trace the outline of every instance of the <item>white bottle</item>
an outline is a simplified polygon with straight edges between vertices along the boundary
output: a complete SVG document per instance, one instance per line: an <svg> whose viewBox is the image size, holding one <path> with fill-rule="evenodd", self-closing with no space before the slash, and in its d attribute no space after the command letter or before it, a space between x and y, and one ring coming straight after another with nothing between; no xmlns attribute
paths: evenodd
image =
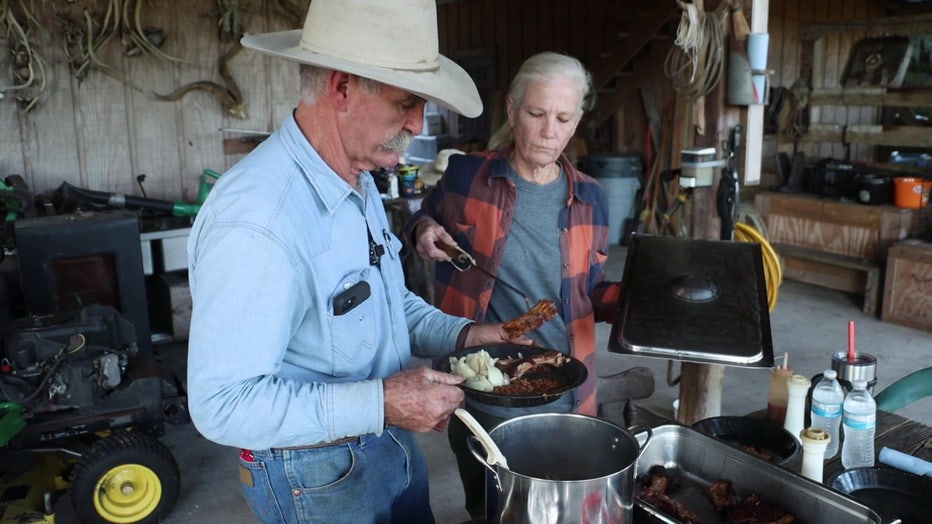
<svg viewBox="0 0 932 524"><path fill-rule="evenodd" d="M846 397L843 403L843 425L844 437L841 460L843 466L847 469L858 467L872 467L874 463L874 440L876 425L876 403L867 390L867 382L862 379L857 379L852 382L853 389Z"/></svg>
<svg viewBox="0 0 932 524"><path fill-rule="evenodd" d="M786 414L784 422L784 428L790 433L800 442L800 432L804 429L805 409L805 398L811 384L810 380L804 376L799 374L794 374L787 378L787 393L788 393Z"/></svg>
<svg viewBox="0 0 932 524"><path fill-rule="evenodd" d="M839 447L840 435L839 431L842 417L842 406L845 395L844 391L837 379L837 372L833 370L824 370L822 380L813 388L810 415L810 427L820 429L826 432L831 438L825 451L825 459L833 458L837 454Z"/></svg>
<svg viewBox="0 0 932 524"><path fill-rule="evenodd" d="M391 168L388 173L388 199L395 199L399 198L399 184L398 175L395 169Z"/></svg>
<svg viewBox="0 0 932 524"><path fill-rule="evenodd" d="M826 446L831 443L831 437L828 433L821 429L809 427L805 429L799 434L803 445L803 457L801 473L804 476L818 482L823 482L823 466Z"/></svg>

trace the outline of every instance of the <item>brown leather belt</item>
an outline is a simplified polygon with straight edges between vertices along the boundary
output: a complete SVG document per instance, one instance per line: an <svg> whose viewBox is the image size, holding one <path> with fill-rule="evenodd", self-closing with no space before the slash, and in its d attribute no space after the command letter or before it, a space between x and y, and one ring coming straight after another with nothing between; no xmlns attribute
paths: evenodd
<svg viewBox="0 0 932 524"><path fill-rule="evenodd" d="M350 437L346 437L332 441L308 445L288 447L272 448L273 451L282 451L318 449L337 445L360 442L360 436L352 436Z"/></svg>

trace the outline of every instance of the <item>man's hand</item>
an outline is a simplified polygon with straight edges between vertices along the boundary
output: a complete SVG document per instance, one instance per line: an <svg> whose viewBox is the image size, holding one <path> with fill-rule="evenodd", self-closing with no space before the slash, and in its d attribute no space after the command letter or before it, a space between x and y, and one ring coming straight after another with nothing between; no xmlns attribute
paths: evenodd
<svg viewBox="0 0 932 524"><path fill-rule="evenodd" d="M470 327L466 337L464 347L469 347L487 344L491 344L510 343L524 345L536 345L536 342L524 335L510 340L501 322L494 324L475 324Z"/></svg>
<svg viewBox="0 0 932 524"><path fill-rule="evenodd" d="M456 408L461 406L464 400L464 393L457 385L465 379L461 376L437 371L422 367L401 372L383 380L384 408L385 423L416 432L426 432L445 423Z"/></svg>
<svg viewBox="0 0 932 524"><path fill-rule="evenodd" d="M440 262L450 261L451 259L447 253L434 245L438 241L449 246L456 246L457 244L445 229L433 219L428 217L416 226L414 233L416 240L416 251L423 259L432 260Z"/></svg>

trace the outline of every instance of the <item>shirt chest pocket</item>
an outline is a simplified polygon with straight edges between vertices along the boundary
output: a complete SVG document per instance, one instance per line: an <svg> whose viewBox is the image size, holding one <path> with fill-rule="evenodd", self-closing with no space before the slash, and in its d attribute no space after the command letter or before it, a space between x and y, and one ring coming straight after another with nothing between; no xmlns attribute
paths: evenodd
<svg viewBox="0 0 932 524"><path fill-rule="evenodd" d="M371 296L371 289L367 280L357 280L348 278L336 288L330 300L330 323L333 375L341 377L359 374L367 375L375 353L377 332L375 300Z"/></svg>

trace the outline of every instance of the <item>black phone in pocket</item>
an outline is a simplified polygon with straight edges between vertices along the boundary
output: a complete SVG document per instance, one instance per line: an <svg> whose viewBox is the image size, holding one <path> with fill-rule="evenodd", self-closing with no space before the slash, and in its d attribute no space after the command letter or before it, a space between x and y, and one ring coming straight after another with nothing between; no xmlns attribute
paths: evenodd
<svg viewBox="0 0 932 524"><path fill-rule="evenodd" d="M370 296L370 287L367 281L360 281L336 296L333 303L334 315L338 316L347 313L364 301Z"/></svg>

